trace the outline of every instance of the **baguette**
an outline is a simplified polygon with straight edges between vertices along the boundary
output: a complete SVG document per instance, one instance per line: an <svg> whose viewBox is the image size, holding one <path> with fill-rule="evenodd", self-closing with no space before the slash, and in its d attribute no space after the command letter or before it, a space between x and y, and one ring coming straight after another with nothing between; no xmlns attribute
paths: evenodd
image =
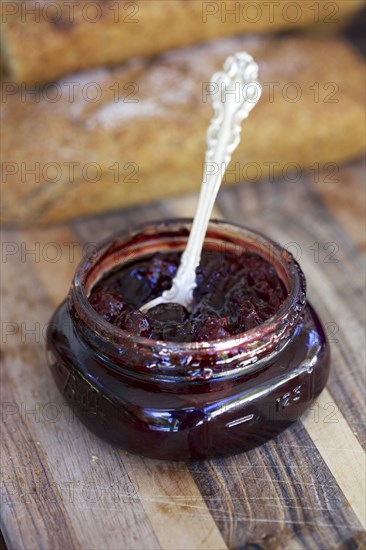
<svg viewBox="0 0 366 550"><path fill-rule="evenodd" d="M135 59L120 67L76 74L45 88L35 87L34 96L29 94L29 86L14 93L13 83L2 83L3 92L8 94L2 110L2 222L8 224L46 224L148 202L199 188L202 176L206 131L212 112L208 85L213 72L221 67L226 57L236 51L247 50L259 64L259 76L263 90L262 98L244 125L241 143L233 157L225 182L230 183L282 176L297 179L291 174L309 166L328 170L330 178L336 177L338 163L350 160L364 151L364 62L347 43L334 37L246 37L226 38L166 53L152 61ZM58 92L62 96L51 102Z"/></svg>
<svg viewBox="0 0 366 550"><path fill-rule="evenodd" d="M97 2L86 0L74 0L67 2L60 0L6 0L1 3L2 13L2 48L11 78L17 82L32 83L50 81L72 72L109 64L116 64L135 56L151 56L170 49L188 45L209 39L243 33L271 33L282 30L291 30L307 26L318 26L325 30L337 29L339 24L364 5L364 0L338 0L331 2L327 0L302 0L298 2L258 0L254 2L233 0L221 1L183 0L105 0Z"/></svg>

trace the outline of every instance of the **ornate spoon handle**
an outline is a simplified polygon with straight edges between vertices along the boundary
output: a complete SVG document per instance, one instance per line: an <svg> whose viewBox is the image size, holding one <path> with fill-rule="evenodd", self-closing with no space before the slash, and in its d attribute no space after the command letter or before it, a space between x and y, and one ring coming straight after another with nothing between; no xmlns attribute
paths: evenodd
<svg viewBox="0 0 366 550"><path fill-rule="evenodd" d="M261 89L257 81L258 67L249 54L242 52L229 57L224 64L223 71L215 73L211 80L214 115L210 123L207 133L207 148L205 157L204 174L197 207L188 241L171 288L163 292L161 296L144 305L140 310L145 311L159 304L169 302L175 302L188 307L192 299L194 289L196 285L196 269L199 263L207 229L213 206L225 172L232 155L240 140L241 124L242 120L247 117L260 98Z"/></svg>

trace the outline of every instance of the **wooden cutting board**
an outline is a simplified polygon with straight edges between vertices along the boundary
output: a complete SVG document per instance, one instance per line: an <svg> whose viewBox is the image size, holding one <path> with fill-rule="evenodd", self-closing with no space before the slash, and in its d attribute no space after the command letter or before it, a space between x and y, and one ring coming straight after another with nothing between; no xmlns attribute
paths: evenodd
<svg viewBox="0 0 366 550"><path fill-rule="evenodd" d="M223 190L220 194L216 215L260 230L288 247L299 259L307 277L310 298L315 305L325 325L331 342L332 370L329 382L316 405L298 422L275 440L253 451L228 458L188 463L173 463L150 460L121 451L96 438L71 413L54 386L45 359L44 330L55 306L65 297L78 259L89 242L95 242L117 230L150 220L194 213L194 197L183 197L163 203L48 229L3 232L2 401L2 462L1 466L2 528L8 547L14 549L226 549L363 549L363 530L365 526L365 437L363 327L364 320L363 287L363 168L360 163L340 170L330 183L325 173L319 175L319 183L309 176L298 182L267 182Z"/></svg>

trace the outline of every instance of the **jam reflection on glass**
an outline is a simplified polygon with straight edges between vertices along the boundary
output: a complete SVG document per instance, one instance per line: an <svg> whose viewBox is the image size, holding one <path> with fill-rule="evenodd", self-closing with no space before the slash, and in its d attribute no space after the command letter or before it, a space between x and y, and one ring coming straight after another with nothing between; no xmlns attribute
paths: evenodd
<svg viewBox="0 0 366 550"><path fill-rule="evenodd" d="M194 299L189 311L181 305L175 303L161 304L149 310L146 315L137 310L144 304L162 294L165 289L169 288L178 268L180 257L178 252L159 254L126 265L104 278L93 290L89 300L93 308L109 322L137 336L144 336L152 339L181 342L214 340L231 336L258 326L276 313L287 295L286 289L272 264L257 254L250 253L234 254L226 251L203 249L200 265L197 270L197 286L194 292Z"/></svg>
<svg viewBox="0 0 366 550"><path fill-rule="evenodd" d="M329 347L319 318L306 300L305 278L299 266L288 252L266 237L242 227L222 222L212 222L209 227L203 257L197 272L197 286L189 312L177 304L166 304L155 307L143 315L138 308L168 288L174 276L190 230L190 220L172 220L118 235L101 244L96 252L83 259L76 271L69 296L56 311L49 326L47 337L49 364L58 387L81 420L95 433L110 442L127 450L156 458L179 460L240 452L254 447L275 436L299 418L325 386L329 371Z"/></svg>

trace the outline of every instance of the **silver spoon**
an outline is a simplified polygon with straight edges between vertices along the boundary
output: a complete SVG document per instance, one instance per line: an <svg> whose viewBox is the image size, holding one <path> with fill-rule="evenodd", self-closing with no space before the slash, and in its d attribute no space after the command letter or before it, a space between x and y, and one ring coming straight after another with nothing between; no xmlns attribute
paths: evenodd
<svg viewBox="0 0 366 550"><path fill-rule="evenodd" d="M169 303L174 302L188 308L193 298L193 292L196 286L196 269L199 264L204 241L213 206L225 172L230 161L232 153L239 144L242 120L247 117L261 96L261 88L257 81L258 67L250 55L245 52L241 52L227 58L223 67L223 71L215 73L211 80L214 115L207 130L207 148L205 158L204 176L202 181L198 204L186 248L182 255L180 264L170 289L164 291L162 295L145 304L140 308L142 312L146 312L153 307L163 303Z"/></svg>

